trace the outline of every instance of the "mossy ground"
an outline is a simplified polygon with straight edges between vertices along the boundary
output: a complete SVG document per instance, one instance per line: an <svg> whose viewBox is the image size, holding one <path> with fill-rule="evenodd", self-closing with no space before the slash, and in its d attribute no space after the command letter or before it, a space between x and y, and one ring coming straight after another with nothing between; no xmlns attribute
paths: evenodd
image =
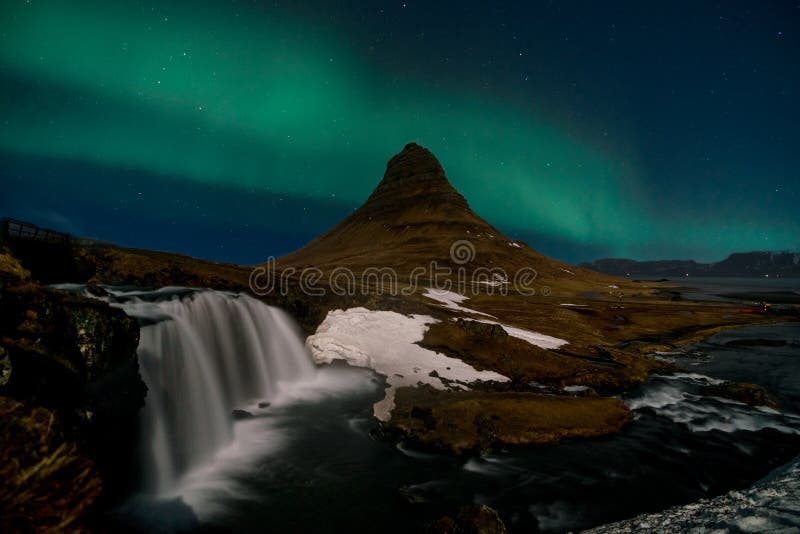
<svg viewBox="0 0 800 534"><path fill-rule="evenodd" d="M396 406L387 428L419 444L458 454L487 451L498 445L522 446L527 445L552 445L565 439L594 437L616 432L631 420L631 413L621 400L613 398L552 396L526 392L442 391L427 387L401 388L396 392Z"/></svg>

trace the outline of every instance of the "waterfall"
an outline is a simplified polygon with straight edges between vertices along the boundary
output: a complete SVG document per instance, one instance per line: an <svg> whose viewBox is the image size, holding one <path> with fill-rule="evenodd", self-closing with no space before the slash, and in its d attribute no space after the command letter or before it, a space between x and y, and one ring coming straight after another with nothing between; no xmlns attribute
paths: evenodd
<svg viewBox="0 0 800 534"><path fill-rule="evenodd" d="M215 454L233 439L233 408L254 407L273 398L287 385L314 377L314 366L292 319L284 312L247 296L208 290L194 291L167 289L149 293L115 293L113 300L130 315L137 317L142 325L139 348L140 372L149 389L142 415L143 436L146 441L145 476L149 489L161 494L170 492L187 471L212 459Z"/></svg>

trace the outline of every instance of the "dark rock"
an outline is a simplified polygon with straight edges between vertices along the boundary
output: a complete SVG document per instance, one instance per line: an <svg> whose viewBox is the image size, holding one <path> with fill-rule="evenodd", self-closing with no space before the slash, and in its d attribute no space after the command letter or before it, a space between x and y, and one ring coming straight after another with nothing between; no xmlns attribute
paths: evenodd
<svg viewBox="0 0 800 534"><path fill-rule="evenodd" d="M594 350L599 358L612 361L614 360L613 354L604 348L599 346L593 345L591 348Z"/></svg>
<svg viewBox="0 0 800 534"><path fill-rule="evenodd" d="M706 395L720 397L737 401L752 406L765 406L780 411L780 407L774 399L772 399L766 389L755 384L745 383L728 382L721 384L704 386L703 390Z"/></svg>
<svg viewBox="0 0 800 534"><path fill-rule="evenodd" d="M460 328L464 329L469 335L484 339L490 339L494 341L502 341L508 338L508 334L503 327L497 324L479 322L461 319L458 319L457 324Z"/></svg>
<svg viewBox="0 0 800 534"><path fill-rule="evenodd" d="M259 408L267 408L272 404L269 402L259 402L258 405Z"/></svg>
<svg viewBox="0 0 800 534"><path fill-rule="evenodd" d="M98 284L95 280L90 280L86 285L86 289L89 294L100 297L105 297L109 296L109 292L104 288Z"/></svg>
<svg viewBox="0 0 800 534"><path fill-rule="evenodd" d="M427 532L430 534L505 534L508 532L498 513L493 509L485 505L469 505L461 508L454 519L448 516L445 516L435 521L428 526Z"/></svg>
<svg viewBox="0 0 800 534"><path fill-rule="evenodd" d="M236 409L231 412L231 414L234 420L241 420L253 418L255 416L246 410Z"/></svg>
<svg viewBox="0 0 800 534"><path fill-rule="evenodd" d="M60 422L65 440L75 443L95 463L103 479L104 497L111 499L129 491L137 482L138 413L144 402L146 387L139 374L137 352L139 329L137 322L122 311L97 300L47 288L19 273L11 261L0 261L0 276L4 281L0 294L0 394L51 410Z"/></svg>
<svg viewBox="0 0 800 534"><path fill-rule="evenodd" d="M10 358L6 350L0 345L0 389L4 386L9 382L12 370Z"/></svg>
<svg viewBox="0 0 800 534"><path fill-rule="evenodd" d="M478 450L482 453L488 453L492 451L493 446L498 439L497 434L496 421L500 419L497 415L479 414L474 417L474 426L476 430L477 439L476 441Z"/></svg>
<svg viewBox="0 0 800 534"><path fill-rule="evenodd" d="M398 494L402 497L404 501L410 504L417 504L426 502L427 499L421 495L413 489L407 486L403 486L398 489Z"/></svg>

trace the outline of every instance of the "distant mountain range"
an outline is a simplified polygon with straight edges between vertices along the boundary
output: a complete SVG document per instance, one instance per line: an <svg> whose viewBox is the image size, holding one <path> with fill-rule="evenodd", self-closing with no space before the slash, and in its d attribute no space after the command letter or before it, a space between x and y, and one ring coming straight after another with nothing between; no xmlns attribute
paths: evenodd
<svg viewBox="0 0 800 534"><path fill-rule="evenodd" d="M747 252L732 254L722 261L713 263L700 263L693 260L676 260L638 261L629 259L609 258L583 263L579 266L602 273L620 276L634 276L638 275L667 277L684 276L737 277L800 277L800 252Z"/></svg>

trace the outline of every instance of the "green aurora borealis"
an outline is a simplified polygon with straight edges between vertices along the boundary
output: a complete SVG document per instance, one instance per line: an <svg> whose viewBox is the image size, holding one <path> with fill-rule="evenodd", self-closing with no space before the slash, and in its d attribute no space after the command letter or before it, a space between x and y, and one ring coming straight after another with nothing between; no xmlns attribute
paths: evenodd
<svg viewBox="0 0 800 534"><path fill-rule="evenodd" d="M476 212L509 234L524 237L547 235L567 245L566 260L589 260L599 253L607 256L720 258L731 251L800 248L800 226L790 207L796 199L797 173L781 163L759 166L772 176L754 176L750 167L735 163L741 174L722 185L701 175L666 179L685 170L682 165L655 170L631 120L620 121L609 135L591 116L563 120L541 108L570 104L566 101L550 103L515 87L486 90L467 79L458 84L456 74L435 78L366 54L345 28L298 10L175 3L158 7L124 7L121 3L14 1L0 7L0 82L0 152L18 162L15 176L3 175L7 188L35 179L36 161L70 161L98 169L121 168L129 175L164 176L164 189L152 193L161 197L140 205L125 197L142 192L102 172L55 177L50 187L83 188L75 202L123 206L119 218L193 221L193 210L170 210L170 201L182 195L182 188L225 190L228 197L261 195L293 201L292 208L260 213L253 226L278 229L292 226L322 204L331 203L345 212L363 202L380 179L386 160L412 140L428 147L440 158L452 183L467 197ZM276 245L264 238L260 249L217 254L219 258L253 262L301 243ZM235 199L232 205L202 207L211 224L228 225L238 212ZM87 234L114 239L100 224L77 224ZM172 249L213 257L212 247L188 249L177 241ZM335 223L337 217L321 213L313 232ZM18 206L0 202L0 210L36 218ZM777 198L747 193L762 187L777 191ZM144 234L132 246L154 246ZM525 51L532 56L547 54L545 49ZM41 211L59 212L45 205Z"/></svg>

